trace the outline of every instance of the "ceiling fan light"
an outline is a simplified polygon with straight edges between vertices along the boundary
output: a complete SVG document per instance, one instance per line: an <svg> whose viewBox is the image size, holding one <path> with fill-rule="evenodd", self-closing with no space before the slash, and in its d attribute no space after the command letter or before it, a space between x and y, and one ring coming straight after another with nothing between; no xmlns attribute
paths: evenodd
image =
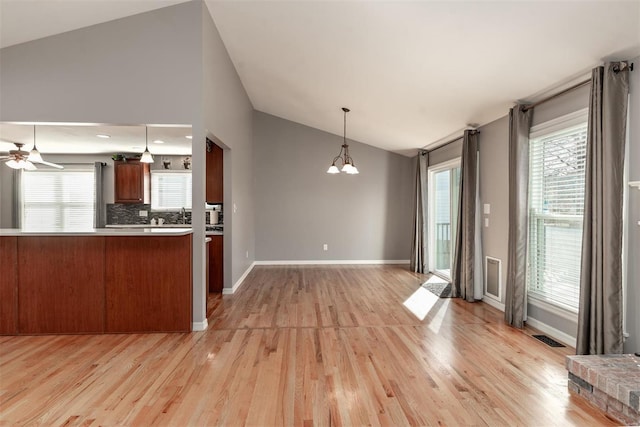
<svg viewBox="0 0 640 427"><path fill-rule="evenodd" d="M11 159L4 163L7 165L7 166L13 169L20 169L22 168L19 163L15 159Z"/></svg>
<svg viewBox="0 0 640 427"><path fill-rule="evenodd" d="M328 174L336 174L340 173L340 171L337 166L336 167L333 163L327 171Z"/></svg>
<svg viewBox="0 0 640 427"><path fill-rule="evenodd" d="M147 148L142 155L140 159L140 162L143 163L154 163L154 160L152 155Z"/></svg>
<svg viewBox="0 0 640 427"><path fill-rule="evenodd" d="M43 160L41 155L38 150L34 147L30 152L27 158L30 162L42 162Z"/></svg>
<svg viewBox="0 0 640 427"><path fill-rule="evenodd" d="M23 168L27 170L34 171L32 170L37 170L37 168L34 164L29 161L22 160L22 162L24 162Z"/></svg>

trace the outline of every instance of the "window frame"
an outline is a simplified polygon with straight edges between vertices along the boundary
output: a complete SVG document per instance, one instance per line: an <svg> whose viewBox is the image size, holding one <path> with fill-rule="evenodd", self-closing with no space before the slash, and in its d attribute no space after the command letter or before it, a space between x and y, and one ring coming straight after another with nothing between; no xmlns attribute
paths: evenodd
<svg viewBox="0 0 640 427"><path fill-rule="evenodd" d="M47 230L64 228L65 227L35 226L26 224L25 218L26 212L26 206L32 204L25 201L25 178L26 174L37 174L52 173L61 174L73 172L90 172L93 176L92 186L93 190L91 205L92 209L91 224L81 225L73 225L73 230L86 230L95 228L96 210L96 177L94 164L89 163L76 163L72 164L61 164L65 169L38 169L31 171L24 170L20 171L20 182L18 190L20 192L19 201L19 221L21 229L30 230ZM64 202L54 204L60 206L64 206Z"/></svg>
<svg viewBox="0 0 640 427"><path fill-rule="evenodd" d="M191 170L173 169L174 170L160 169L151 169L150 172L150 185L151 189L150 206L150 210L154 212L173 212L178 211L184 208L188 211L192 211L192 206L162 207L154 206L155 202L154 194L156 190L154 188L154 175L167 175L171 174L182 175L187 175L191 176L191 187L188 192L192 200L193 183L193 175ZM190 204L193 205L193 199Z"/></svg>
<svg viewBox="0 0 640 427"><path fill-rule="evenodd" d="M535 126L531 127L529 135L529 150L531 150L531 141L549 136L559 133L569 133L573 130L582 129L588 122L588 107L574 112L542 123ZM527 244L527 257L526 288L527 302L532 305L572 321L577 321L578 309L550 299L529 292L531 260L530 252L531 248L531 233L528 231ZM527 230L531 228L529 211L531 211L531 188L529 187L528 191L527 218ZM531 178L531 169L529 169L528 182Z"/></svg>

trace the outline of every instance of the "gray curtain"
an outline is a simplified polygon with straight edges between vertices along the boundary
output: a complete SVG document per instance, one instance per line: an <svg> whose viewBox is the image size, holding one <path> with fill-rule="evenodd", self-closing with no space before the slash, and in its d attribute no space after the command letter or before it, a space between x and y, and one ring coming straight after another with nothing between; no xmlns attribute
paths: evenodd
<svg viewBox="0 0 640 427"><path fill-rule="evenodd" d="M528 190L529 168L529 137L532 115L532 110L523 105L517 105L510 110L509 119L509 219L508 246L508 263L505 308L505 320L509 325L519 328L523 327L526 311L526 276L528 221Z"/></svg>
<svg viewBox="0 0 640 427"><path fill-rule="evenodd" d="M593 69L589 111L585 187L585 195L578 331L576 354L618 354L623 352L622 300L622 260L623 176L626 128L627 104L629 89L629 68L627 63L610 63Z"/></svg>
<svg viewBox="0 0 640 427"><path fill-rule="evenodd" d="M22 195L21 191L22 183L22 170L13 170L13 177L12 200L12 228L21 228L22 202Z"/></svg>
<svg viewBox="0 0 640 427"><path fill-rule="evenodd" d="M454 243L454 260L452 268L452 296L460 297L471 303L475 300L474 290L477 279L482 277L482 271L476 271L476 234L477 210L478 144L477 131L466 130L464 134L462 151L458 209L456 233Z"/></svg>
<svg viewBox="0 0 640 427"><path fill-rule="evenodd" d="M427 218L428 201L427 196L427 179L429 156L429 152L420 152L417 157L415 196L415 205L413 234L410 267L414 272L421 273L425 273L429 271L427 256L428 258L427 237L427 229L428 225Z"/></svg>
<svg viewBox="0 0 640 427"><path fill-rule="evenodd" d="M106 164L101 162L94 162L95 174L95 201L94 228L101 228L105 227L106 222L105 215L105 206L103 196L103 169Z"/></svg>

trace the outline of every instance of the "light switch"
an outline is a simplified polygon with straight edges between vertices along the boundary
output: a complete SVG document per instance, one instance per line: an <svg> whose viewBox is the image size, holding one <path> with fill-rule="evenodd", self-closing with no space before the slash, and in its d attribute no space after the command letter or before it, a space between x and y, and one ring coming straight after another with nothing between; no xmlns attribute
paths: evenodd
<svg viewBox="0 0 640 427"><path fill-rule="evenodd" d="M489 219L490 218L486 217L484 219L484 224L485 228L488 228L489 226Z"/></svg>
<svg viewBox="0 0 640 427"><path fill-rule="evenodd" d="M139 216L142 217L148 217L148 211L144 210L140 210L139 212Z"/></svg>
<svg viewBox="0 0 640 427"><path fill-rule="evenodd" d="M490 215L490 204L486 203L484 205L484 214L488 215L489 213Z"/></svg>

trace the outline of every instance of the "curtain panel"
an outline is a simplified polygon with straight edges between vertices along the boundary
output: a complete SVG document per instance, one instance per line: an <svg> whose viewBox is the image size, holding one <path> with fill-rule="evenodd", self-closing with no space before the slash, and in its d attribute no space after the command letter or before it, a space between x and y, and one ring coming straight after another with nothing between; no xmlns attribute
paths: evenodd
<svg viewBox="0 0 640 427"><path fill-rule="evenodd" d="M416 175L414 221L412 245L410 263L410 267L414 272L421 273L426 273L429 271L428 260L428 238L427 234L428 224L428 194L427 179L429 159L429 152L420 152L417 157Z"/></svg>
<svg viewBox="0 0 640 427"><path fill-rule="evenodd" d="M509 217L507 275L505 309L505 320L509 325L519 328L523 328L526 311L526 275L528 224L528 191L529 169L529 135L533 111L524 105L517 105L510 110L509 118Z"/></svg>
<svg viewBox="0 0 640 427"><path fill-rule="evenodd" d="M622 272L623 178L627 108L629 88L629 67L627 62L606 64L593 70L588 123L584 215L577 345L576 354L620 354L623 350L622 297Z"/></svg>
<svg viewBox="0 0 640 427"><path fill-rule="evenodd" d="M482 298L482 267L477 268L478 263L481 259L481 255L478 251L480 241L478 234L480 230L477 224L479 217L477 210L478 188L478 131L465 130L463 140L460 177L460 184L456 236L454 244L454 260L452 268L452 296L460 297L469 302ZM480 294L476 291L480 282Z"/></svg>

